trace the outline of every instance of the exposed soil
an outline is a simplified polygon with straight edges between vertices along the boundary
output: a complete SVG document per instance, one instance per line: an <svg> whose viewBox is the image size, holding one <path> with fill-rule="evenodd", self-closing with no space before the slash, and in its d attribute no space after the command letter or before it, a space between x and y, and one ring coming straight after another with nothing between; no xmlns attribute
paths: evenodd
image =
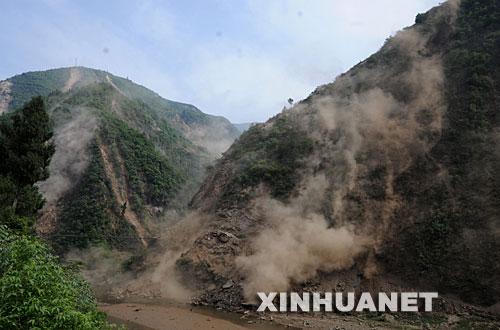
<svg viewBox="0 0 500 330"><path fill-rule="evenodd" d="M6 80L7 81L4 81L0 82L0 114L1 114L7 111L8 109L9 104L11 100L11 96L10 93L12 84L11 82Z"/></svg>
<svg viewBox="0 0 500 330"><path fill-rule="evenodd" d="M80 71L76 68L71 68L70 71L70 76L68 80L66 82L64 88L63 86L63 91L66 92L73 88L74 85L79 81L80 81L81 77Z"/></svg>
<svg viewBox="0 0 500 330"><path fill-rule="evenodd" d="M147 248L148 244L146 238L146 229L144 228L136 214L131 209L126 182L124 165L120 163L120 175L123 177L121 181L126 184L120 184L120 181L113 168L111 160L107 146L102 143L99 143L99 148L104 164L106 175L111 183L113 193L118 204L124 207L123 216L134 228L138 235L143 246Z"/></svg>
<svg viewBox="0 0 500 330"><path fill-rule="evenodd" d="M52 202L45 205L41 212L41 216L38 219L36 223L36 231L38 236L46 237L52 234L56 231L57 227L57 219L59 210L55 202Z"/></svg>
<svg viewBox="0 0 500 330"><path fill-rule="evenodd" d="M106 79L109 84L122 95L125 96L126 96L124 92L116 86L112 80L109 75L106 75Z"/></svg>

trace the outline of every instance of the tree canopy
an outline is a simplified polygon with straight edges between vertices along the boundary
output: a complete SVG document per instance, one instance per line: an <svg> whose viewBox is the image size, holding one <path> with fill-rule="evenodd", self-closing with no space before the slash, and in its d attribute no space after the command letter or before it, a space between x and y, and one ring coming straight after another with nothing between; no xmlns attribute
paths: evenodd
<svg viewBox="0 0 500 330"><path fill-rule="evenodd" d="M44 100L40 97L35 97L20 110L11 115L6 115L0 123L0 157L2 161L0 165L0 224L5 224L8 228L23 232L27 232L31 229L36 212L43 206L43 198L34 184L48 177L48 166L55 147L51 141L52 133L50 119L45 109Z"/></svg>

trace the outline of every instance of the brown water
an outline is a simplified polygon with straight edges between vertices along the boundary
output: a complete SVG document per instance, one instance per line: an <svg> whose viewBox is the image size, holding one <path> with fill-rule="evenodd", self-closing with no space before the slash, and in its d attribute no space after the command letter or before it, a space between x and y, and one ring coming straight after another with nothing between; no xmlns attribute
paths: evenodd
<svg viewBox="0 0 500 330"><path fill-rule="evenodd" d="M237 329L239 330L250 329L277 330L285 327L266 320L262 320L253 316L246 316L242 318L243 314L221 311L206 307L193 307L186 305L172 303L162 304L122 303L120 304L106 304L100 306L100 310L106 312L108 316L108 320L113 323L123 325L132 330L145 330L168 329L186 330L193 329Z"/></svg>

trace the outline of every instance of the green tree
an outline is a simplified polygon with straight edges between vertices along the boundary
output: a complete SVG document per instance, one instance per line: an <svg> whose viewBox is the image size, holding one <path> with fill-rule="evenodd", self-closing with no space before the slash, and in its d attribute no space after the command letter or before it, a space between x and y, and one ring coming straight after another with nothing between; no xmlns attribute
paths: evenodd
<svg viewBox="0 0 500 330"><path fill-rule="evenodd" d="M50 141L52 133L49 117L45 109L44 100L40 97L35 97L21 109L1 122L0 129L0 157L2 161L0 165L0 224L4 224L12 229L25 232L31 228L37 211L43 206L43 198L34 184L49 177L47 168L54 151L54 146Z"/></svg>

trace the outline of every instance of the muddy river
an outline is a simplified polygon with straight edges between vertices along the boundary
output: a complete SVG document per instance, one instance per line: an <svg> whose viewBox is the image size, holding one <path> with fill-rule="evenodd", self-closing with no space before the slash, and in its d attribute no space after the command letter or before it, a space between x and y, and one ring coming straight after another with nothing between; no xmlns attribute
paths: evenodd
<svg viewBox="0 0 500 330"><path fill-rule="evenodd" d="M235 329L254 329L273 330L284 329L285 327L274 323L268 320L262 320L258 318L242 314L219 311L212 308L196 307L180 304L154 304L132 303L121 303L119 304L100 304L99 309L108 315L108 320L113 323L123 325L132 330L171 329L181 330L198 329L220 329L224 330Z"/></svg>

